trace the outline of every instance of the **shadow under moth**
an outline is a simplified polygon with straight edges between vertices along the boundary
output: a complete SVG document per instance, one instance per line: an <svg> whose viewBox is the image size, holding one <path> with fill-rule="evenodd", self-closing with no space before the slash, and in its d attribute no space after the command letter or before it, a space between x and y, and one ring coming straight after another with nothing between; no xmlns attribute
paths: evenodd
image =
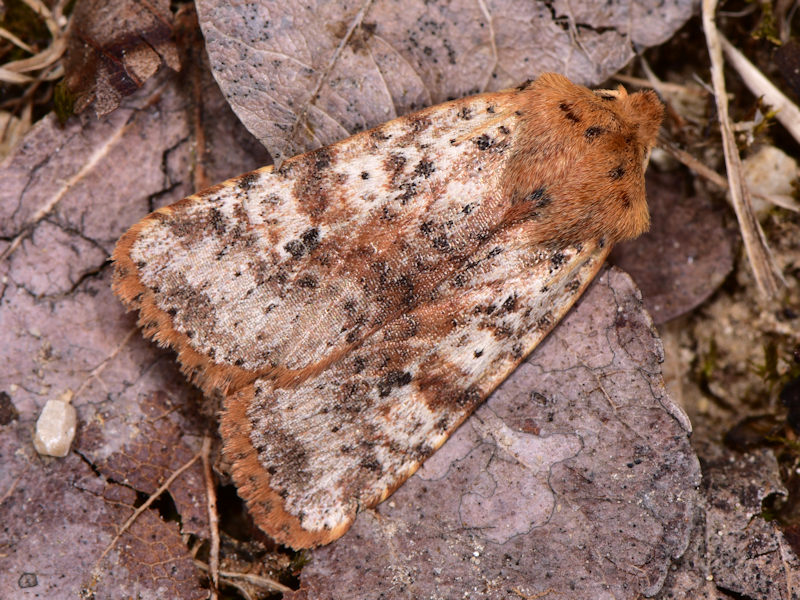
<svg viewBox="0 0 800 600"><path fill-rule="evenodd" d="M649 227L643 174L664 110L654 92L591 91L553 73L512 90L483 94L441 104L388 122L340 142L237 177L151 213L123 235L114 252L114 290L129 309L136 309L145 335L176 351L184 373L207 394L225 397L220 430L238 489L258 526L282 543L298 549L328 543L345 533L361 509L377 505L402 484L515 368L562 318L598 271L614 242L639 235Z"/></svg>

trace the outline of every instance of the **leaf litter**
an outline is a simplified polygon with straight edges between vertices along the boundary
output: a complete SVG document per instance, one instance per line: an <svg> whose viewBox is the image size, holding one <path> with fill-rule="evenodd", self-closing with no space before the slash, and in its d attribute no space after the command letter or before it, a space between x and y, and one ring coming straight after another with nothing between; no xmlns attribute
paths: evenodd
<svg viewBox="0 0 800 600"><path fill-rule="evenodd" d="M0 590L10 595L44 590L66 597L91 581L75 567L75 556L48 553L64 540L96 540L79 562L90 565L140 500L180 461L174 459L152 469L154 434L145 432L150 427L188 452L197 451L203 435L214 422L196 414L214 412L181 379L171 357L140 340L134 327L108 293L104 257L121 231L151 209L189 194L197 184L197 159L189 150L199 131L209 134L199 163L209 166L208 184L265 163L266 158L247 157L256 146L240 133L232 144L226 136L236 125L225 126L222 97L206 92L201 113L186 95L196 79L182 77L182 87L173 87L175 75L158 75L101 121L80 117L59 131L53 121L43 120L0 168L4 181L18 182L0 197L0 252L6 252L0 286L0 310L5 324L3 346L12 349L8 370L0 378L0 414L4 422L0 433L11 451L3 452L0 473L0 503L29 511L11 514L13 519L28 523L37 515L42 524L70 522L70 511L95 511L96 518L81 517L80 527L54 537L53 546L42 553L43 534L37 528L17 529L0 541L0 562L12 560L9 577L0 577ZM403 488L376 512L365 535L403 545L409 532L439 521L458 525L428 542L428 552L444 552L440 546L453 534L454 548L465 549L464 540L485 540L463 555L471 576L477 573L478 589L490 590L516 567L512 561L495 570L491 549L524 538L524 523L535 523L543 512L537 504L515 518L502 510L520 498L526 486L496 488L494 484L524 457L515 446L521 440L541 439L550 422L530 416L513 416L510 424L495 419L494 398L456 435L477 441L477 451L456 446L454 463L443 453L445 466L425 480L426 467L407 486L417 486L417 497ZM766 398L776 398L787 362L779 358L774 370L779 381L773 389L754 381L749 365L763 363L763 338L748 336L746 324L778 338L783 349L797 336L790 312L796 304L796 287L792 281L785 309L771 311L747 298L752 282L738 257L734 276L724 281L740 290L732 301L726 293L717 293L696 313L660 326L669 348L676 348L679 358L694 365L691 377L668 381L671 395L686 407L702 436L742 417L735 409L736 398L747 398L746 412L758 411ZM641 565L659 530L651 528L629 553L618 549L612 572L617 583L633 582L642 593L654 594L662 586L661 597L693 597L691 590L705 590L710 593L756 594L747 557L730 551L726 564L713 565L711 581L718 572L724 587L709 584L708 571L694 569L691 556L704 535L696 529L698 523L712 518L703 503L687 496L674 506L680 525L668 539L667 552L648 563L642 574L632 575L623 565ZM178 479L169 492L175 512L159 500L158 510L146 510L139 533L166 541L117 554L115 577L102 579L100 589L145 595L157 587L159 573L141 569L156 556L178 569L176 595L190 598L204 583L197 567L188 568L191 555L177 533L185 526L198 542L204 537L204 507L189 507L202 496L203 484ZM17 452L18 447L32 449L29 432L43 401L69 389L78 391L79 432L75 450L62 462ZM589 454L584 446L571 453L567 450L546 468L522 472L539 473L541 498L572 498L571 490L586 491L564 475ZM441 575L421 554L418 562L386 562L379 552L375 572L387 567L394 576L390 590L398 591L397 585L412 582L406 589L425 584L444 586ZM792 268L798 224L780 212L767 215L767 235L784 241L775 248L785 272ZM315 553L302 575L302 595L324 597L325 591L315 587L328 553L358 553L358 543L335 545ZM451 503L440 508L417 501L444 492L439 478L450 476L477 487L464 487L455 516L444 516ZM775 571L775 581L790 581L795 549L773 524L768 534L776 540L765 545L783 559L784 571ZM619 375L583 366L577 368L593 374L593 384L584 382L576 398L593 397L604 389L596 383ZM765 487L755 497L749 519L759 520L757 508L763 497L784 498L780 487ZM561 552L593 552L605 542L592 539L591 544L561 545L552 557L555 561ZM573 502L569 508L592 523L606 519L610 513L591 513L587 505ZM679 409L661 407L661 418L687 432ZM726 339L744 338L748 352L720 353ZM738 510L735 503L713 515L716 523L731 524ZM681 314L714 290L715 282L690 301L676 300ZM677 451L684 461L683 482L692 481L691 452ZM574 486L562 489L540 475L544 472L557 474ZM637 297L626 285L611 288L614 299ZM642 317L625 302L624 319L641 322ZM667 570L688 543L690 554L671 571ZM251 529L252 542L268 550L270 544ZM516 587L511 597L529 597L533 588ZM645 348L636 334L628 342L637 346L634 357ZM715 475L708 471L702 492L707 494ZM418 87L432 98L437 88L427 83ZM471 84L490 88L493 78L473 80ZM770 597L781 598L787 586L776 585ZM659 367L653 367L643 371L657 383ZM497 510L489 517L479 509L485 502ZM557 413L559 419L581 421L571 412ZM698 442L701 456L713 456L713 452ZM588 590L594 585L591 576L579 581ZM604 459L596 464L606 469L615 462ZM126 184L124 165L134 165ZM559 561L551 571L564 578ZM574 18L584 7L570 6ZM431 581L419 574L430 567ZM404 493L413 495L406 503L399 503ZM253 594L266 593L262 587L249 589ZM554 334L571 326L569 318ZM470 462L478 466L472 472L463 466ZM466 522L474 539L461 530ZM591 486L584 471L579 481ZM345 561L340 565L344 574L351 565ZM709 557L708 548L701 548L701 557ZM50 500L60 495L65 498L57 504ZM690 539L687 533L690 525L696 528ZM228 538L223 530L223 555ZM21 508L35 505L39 513ZM132 446L119 443L126 439L134 441ZM64 482L69 482L68 494L64 495ZM181 522L170 521L178 512ZM705 578L698 588L698 573ZM410 510L413 518L402 520ZM674 369L668 358L667 371ZM47 564L36 567L47 556Z"/></svg>

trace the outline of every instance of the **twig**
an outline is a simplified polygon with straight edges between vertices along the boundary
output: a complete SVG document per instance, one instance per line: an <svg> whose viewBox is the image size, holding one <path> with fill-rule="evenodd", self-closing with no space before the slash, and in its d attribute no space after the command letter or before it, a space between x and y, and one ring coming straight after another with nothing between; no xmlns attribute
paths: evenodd
<svg viewBox="0 0 800 600"><path fill-rule="evenodd" d="M99 378L99 376L106 367L121 351L138 331L138 328L131 328L116 347L96 366L82 382L74 394L75 397L79 397L88 386L90 381L96 378L101 384L103 383Z"/></svg>
<svg viewBox="0 0 800 600"><path fill-rule="evenodd" d="M207 506L209 522L210 538L210 549L209 556L210 576L212 583L211 600L216 600L219 583L219 552L220 546L218 514L217 509L215 485L209 457L211 446L211 436L205 435L201 452L206 486Z"/></svg>
<svg viewBox="0 0 800 600"><path fill-rule="evenodd" d="M726 179L700 161L691 154L679 148L673 143L660 134L658 137L658 147L699 175L707 179L726 192L729 188L729 184ZM752 193L752 197L795 212L800 212L800 206L792 200L781 196Z"/></svg>
<svg viewBox="0 0 800 600"><path fill-rule="evenodd" d="M109 544L95 563L95 569L99 564L117 543L121 537L130 527L133 523L160 495L166 491L169 487L179 476L196 462L202 453L196 453L188 462L172 473L168 479L138 508L134 512L120 529L114 538Z"/></svg>
<svg viewBox="0 0 800 600"><path fill-rule="evenodd" d="M288 593L294 590L272 579L257 575L246 573L227 571L220 571L219 575L221 579L227 579L231 580L236 579L243 580L259 587L281 592L282 593ZM205 563L195 559L194 563L199 569L208 572L210 567Z"/></svg>
<svg viewBox="0 0 800 600"><path fill-rule="evenodd" d="M663 95L671 93L692 93L698 95L705 93L698 90L693 90L682 84L678 84L659 80L653 76L652 80L649 76L651 73L650 68L645 66L647 64L642 61L643 68L648 75L647 79L629 76L619 73L615 74L612 78L630 85L645 88L652 88Z"/></svg>
<svg viewBox="0 0 800 600"><path fill-rule="evenodd" d="M11 32L4 28L0 27L0 38L4 38L20 48L32 54L36 52L27 44Z"/></svg>
<svg viewBox="0 0 800 600"><path fill-rule="evenodd" d="M753 212L749 191L743 179L740 159L731 128L728 110L728 103L722 66L723 62L719 36L714 21L714 16L717 0L702 0L702 20L711 63L711 75L723 141L723 146L732 204L738 220L746 251L760 292L768 298L776 296L779 288L779 277L773 262L762 230Z"/></svg>
<svg viewBox="0 0 800 600"><path fill-rule="evenodd" d="M762 97L764 102L776 111L775 117L800 144L800 109L764 76L744 55L731 45L729 41L721 34L719 34L719 41L731 66L734 67L746 85L756 97Z"/></svg>
<svg viewBox="0 0 800 600"><path fill-rule="evenodd" d="M6 248L0 254L0 261L7 259L33 230L35 226L55 208L68 191L85 177L108 152L123 136L132 125L129 120L99 146L95 147L94 152L85 160L81 169L66 181L62 181L58 191L23 224L20 231Z"/></svg>

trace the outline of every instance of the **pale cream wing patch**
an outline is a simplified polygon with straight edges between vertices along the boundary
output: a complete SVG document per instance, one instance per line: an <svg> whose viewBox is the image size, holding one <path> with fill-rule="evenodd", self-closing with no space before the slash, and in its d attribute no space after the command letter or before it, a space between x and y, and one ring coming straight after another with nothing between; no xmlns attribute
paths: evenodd
<svg viewBox="0 0 800 600"><path fill-rule="evenodd" d="M267 372L288 379L324 369L383 324L423 300L483 241L502 218L499 178L513 145L517 119L510 107L513 93L483 95L450 103L397 120L334 145L286 161L277 173L267 168L241 176L151 214L126 233L115 250L115 291L130 307L139 309L145 334L176 349L185 371L207 392L234 389Z"/></svg>
<svg viewBox="0 0 800 600"><path fill-rule="evenodd" d="M315 377L281 388L265 377L228 398L221 428L237 485L258 525L281 542L296 548L328 543L348 529L359 509L377 504L394 491L517 366L568 310L603 263L608 250L592 241L578 247L547 251L525 244L527 223L504 231L468 260L464 268L437 288L429 301L390 322L346 356Z"/></svg>

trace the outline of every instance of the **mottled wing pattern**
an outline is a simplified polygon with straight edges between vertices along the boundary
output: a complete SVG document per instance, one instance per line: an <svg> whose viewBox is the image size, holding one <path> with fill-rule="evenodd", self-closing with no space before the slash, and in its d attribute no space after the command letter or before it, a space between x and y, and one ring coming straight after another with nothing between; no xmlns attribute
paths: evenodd
<svg viewBox="0 0 800 600"><path fill-rule="evenodd" d="M379 327L425 298L486 240L502 219L497 182L516 127L509 94L493 94L457 101L392 122L339 143L286 161L277 173L267 168L241 176L151 214L123 235L113 256L116 263L115 292L131 307L139 309L145 334L177 350L184 370L206 392L234 390L262 374L289 380L319 372L339 359Z"/></svg>
<svg viewBox="0 0 800 600"><path fill-rule="evenodd" d="M256 521L275 539L296 547L319 545L337 538L350 526L358 510L373 506L386 498L434 452L483 399L494 390L565 314L602 264L608 250L593 244L543 252L524 243L526 224L507 231L469 259L468 267L440 285L429 301L388 323L351 353L319 375L296 385L281 387L265 377L228 398L221 426L228 456L234 460L234 478Z"/></svg>

